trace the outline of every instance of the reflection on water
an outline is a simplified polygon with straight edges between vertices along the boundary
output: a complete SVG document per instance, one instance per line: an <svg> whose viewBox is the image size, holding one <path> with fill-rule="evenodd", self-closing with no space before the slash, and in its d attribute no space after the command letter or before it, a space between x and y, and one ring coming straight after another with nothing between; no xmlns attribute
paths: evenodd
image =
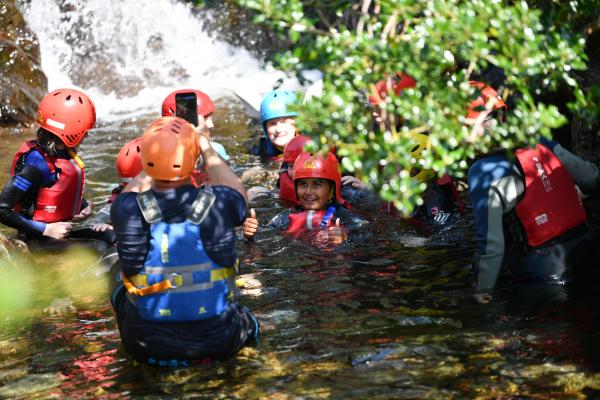
<svg viewBox="0 0 600 400"><path fill-rule="evenodd" d="M456 229L426 240L401 222L375 215L367 235L333 252L323 252L283 239L278 231L262 230L254 244L239 244L244 273L252 273L263 287L246 289L240 299L254 311L264 331L256 348L246 348L233 359L187 369L157 369L132 363L122 349L106 290L106 277L95 253L59 251L37 253L38 264L19 271L35 286L30 304L17 312L22 319L16 324L16 314L3 315L3 328L0 334L0 398L121 398L125 397L262 398L398 398L402 399L495 398L598 398L600 394L599 297L591 293L572 294L557 286L524 286L501 289L498 300L482 307L471 302L469 265L473 250L468 218ZM88 170L87 198L103 204L115 182L114 159L121 145L139 135L154 115L144 119L112 123L94 131L80 148ZM259 161L245 154L245 143L253 133L235 104L220 104L213 136L229 150L236 173L257 165ZM1 178L4 183L10 158L24 137L1 136ZM66 316L49 316L42 311L57 297L70 299L78 310ZM255 204L260 221L265 222L282 209L271 199L264 199Z"/></svg>

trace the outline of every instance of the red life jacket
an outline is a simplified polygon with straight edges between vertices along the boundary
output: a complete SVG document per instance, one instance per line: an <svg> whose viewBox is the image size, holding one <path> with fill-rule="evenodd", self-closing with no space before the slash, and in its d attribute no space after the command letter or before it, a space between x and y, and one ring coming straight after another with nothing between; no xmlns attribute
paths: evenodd
<svg viewBox="0 0 600 400"><path fill-rule="evenodd" d="M297 238L310 231L318 231L329 227L334 226L333 217L329 218L325 227L321 227L320 224L327 212L326 210L315 211L313 210L308 210L289 214L289 224L286 232L293 237Z"/></svg>
<svg viewBox="0 0 600 400"><path fill-rule="evenodd" d="M85 182L85 176L84 169L78 165L76 161L72 159L66 159L48 156L37 144L35 141L28 141L21 146L13 158L11 172L11 176L14 175L17 162L28 153L35 149L42 154L48 165L51 174L59 171L57 181L50 187L40 188L37 195L33 217L33 220L48 223L63 221L69 221L80 212L82 201Z"/></svg>
<svg viewBox="0 0 600 400"><path fill-rule="evenodd" d="M525 183L525 195L516 206L516 212L526 233L528 244L533 247L539 246L546 242L559 236L586 221L586 214L574 185L573 180L566 169L552 151L539 143L536 148L523 148L516 151L516 155L524 173Z"/></svg>
<svg viewBox="0 0 600 400"><path fill-rule="evenodd" d="M295 206L299 204L296 198L295 188L293 181L288 173L286 168L286 170L280 170L279 175L279 188L280 190L279 195L280 201L282 201Z"/></svg>

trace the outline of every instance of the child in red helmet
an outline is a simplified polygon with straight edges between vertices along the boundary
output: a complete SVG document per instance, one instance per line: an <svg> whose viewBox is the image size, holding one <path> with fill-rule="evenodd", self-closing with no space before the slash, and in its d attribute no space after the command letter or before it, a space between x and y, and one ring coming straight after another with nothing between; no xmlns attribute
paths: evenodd
<svg viewBox="0 0 600 400"><path fill-rule="evenodd" d="M45 96L39 104L37 117L38 129L36 139L24 143L13 158L11 176L0 195L0 222L17 230L28 238L45 238L64 239L71 233L72 223L84 220L92 214L93 204L86 202L82 195L85 184L85 173L83 163L77 154L77 148L88 132L95 125L96 117L94 104L86 94L74 89L58 89Z"/></svg>
<svg viewBox="0 0 600 400"><path fill-rule="evenodd" d="M415 181L426 183L428 187L422 194L423 203L414 210L408 219L421 233L429 235L439 231L455 223L464 211L462 201L458 193L455 180L447 174L438 179L433 172L415 167L411 171L411 176ZM383 106L392 92L396 96L400 95L404 90L415 88L417 83L411 76L397 71L394 76L376 83L372 92L368 99L369 104L373 107L373 119L376 130L381 129L389 130L395 125L397 130L402 126L403 122L402 116L397 115L393 116L387 114ZM418 159L421 152L429 146L428 135L416 133L410 135L415 144L409 155L414 158ZM398 214L392 203L384 203L382 211L387 213Z"/></svg>
<svg viewBox="0 0 600 400"><path fill-rule="evenodd" d="M319 247L327 247L344 243L348 238L348 228L363 225L365 220L357 220L347 208L347 204L341 195L341 176L338 162L335 156L329 152L325 156L304 152L295 159L293 170L293 181L296 206L275 216L269 225L286 231L287 234L294 238L304 238L310 240Z"/></svg>
<svg viewBox="0 0 600 400"><path fill-rule="evenodd" d="M285 147L283 154L283 159L280 167L278 183L279 191L279 198L282 203L289 205L295 206L299 205L295 191L293 177L293 169L294 163L297 158L304 150L305 146L312 142L311 137L300 135L294 137Z"/></svg>
<svg viewBox="0 0 600 400"><path fill-rule="evenodd" d="M213 115L215 110L215 106L212 100L206 93L196 89L180 89L170 93L164 100L162 104L162 116L176 116L176 95L183 93L195 93L197 104L197 112L198 116L203 118L210 138L210 130L214 128ZM201 169L196 169L193 174L193 180L198 187L202 186L207 181L208 175ZM211 139L211 146L224 161L228 161L229 157L224 146Z"/></svg>
<svg viewBox="0 0 600 400"><path fill-rule="evenodd" d="M130 182L142 171L141 156L141 143L142 137L138 137L125 144L118 153L115 163L116 170L121 181L112 191L106 205L101 208L92 219L92 228L101 231L112 230L110 223L110 209L112 204L127 185Z"/></svg>

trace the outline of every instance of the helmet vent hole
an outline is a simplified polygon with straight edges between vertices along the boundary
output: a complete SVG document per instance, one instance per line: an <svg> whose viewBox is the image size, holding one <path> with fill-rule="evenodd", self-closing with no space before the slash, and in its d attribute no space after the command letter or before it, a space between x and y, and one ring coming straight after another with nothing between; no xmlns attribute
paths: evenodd
<svg viewBox="0 0 600 400"><path fill-rule="evenodd" d="M136 146L136 150L139 154L141 151L141 150L139 146Z"/></svg>
<svg viewBox="0 0 600 400"><path fill-rule="evenodd" d="M153 162L149 162L146 164L150 167L154 167L154 163Z"/></svg>
<svg viewBox="0 0 600 400"><path fill-rule="evenodd" d="M78 97L80 104L83 104L83 101L81 97Z"/></svg>
<svg viewBox="0 0 600 400"><path fill-rule="evenodd" d="M54 92L53 96L56 96L60 94L61 92L60 91L55 93Z"/></svg>
<svg viewBox="0 0 600 400"><path fill-rule="evenodd" d="M173 128L172 127L171 131L176 134L179 134L180 133L179 130L177 130Z"/></svg>
<svg viewBox="0 0 600 400"><path fill-rule="evenodd" d="M181 165L175 164L173 164L173 168L180 169L181 167Z"/></svg>
<svg viewBox="0 0 600 400"><path fill-rule="evenodd" d="M67 101L70 101L71 97L71 95L68 95L66 98Z"/></svg>
<svg viewBox="0 0 600 400"><path fill-rule="evenodd" d="M417 145L413 147L410 151L410 152L414 152L418 150L419 149L419 145Z"/></svg>

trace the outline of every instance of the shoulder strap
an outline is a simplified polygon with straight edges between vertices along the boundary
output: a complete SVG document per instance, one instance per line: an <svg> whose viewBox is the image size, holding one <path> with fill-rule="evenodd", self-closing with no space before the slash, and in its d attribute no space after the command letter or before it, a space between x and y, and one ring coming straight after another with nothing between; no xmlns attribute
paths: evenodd
<svg viewBox="0 0 600 400"><path fill-rule="evenodd" d="M208 212L215 201L216 197L212 190L213 189L206 185L201 189L199 189L196 199L192 205L191 211L187 218L192 224L199 225L204 220Z"/></svg>
<svg viewBox="0 0 600 400"><path fill-rule="evenodd" d="M331 219L332 219L337 209L337 205L335 204L331 204L333 205L330 205L321 221L320 226L322 228L326 227Z"/></svg>
<svg viewBox="0 0 600 400"><path fill-rule="evenodd" d="M138 205L143 215L145 220L150 224L156 223L162 220L162 214L157 201L151 189L146 191L139 193L136 197Z"/></svg>

